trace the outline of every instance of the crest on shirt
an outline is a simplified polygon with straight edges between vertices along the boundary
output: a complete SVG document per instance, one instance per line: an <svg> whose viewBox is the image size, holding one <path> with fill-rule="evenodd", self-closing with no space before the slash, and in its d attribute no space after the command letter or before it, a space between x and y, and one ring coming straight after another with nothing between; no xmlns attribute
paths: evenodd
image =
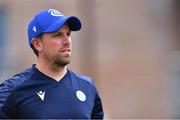
<svg viewBox="0 0 180 120"><path fill-rule="evenodd" d="M80 90L77 90L76 92L76 96L78 99L79 100L82 102L86 101L86 96L84 92Z"/></svg>

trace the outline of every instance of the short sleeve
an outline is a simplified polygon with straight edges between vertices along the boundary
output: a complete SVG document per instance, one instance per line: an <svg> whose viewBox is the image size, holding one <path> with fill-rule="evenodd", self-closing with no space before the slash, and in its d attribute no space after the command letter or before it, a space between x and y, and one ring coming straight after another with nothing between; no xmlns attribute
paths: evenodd
<svg viewBox="0 0 180 120"><path fill-rule="evenodd" d="M103 119L104 118L104 114L102 102L100 97L96 89L95 100L94 105L91 117L93 119Z"/></svg>

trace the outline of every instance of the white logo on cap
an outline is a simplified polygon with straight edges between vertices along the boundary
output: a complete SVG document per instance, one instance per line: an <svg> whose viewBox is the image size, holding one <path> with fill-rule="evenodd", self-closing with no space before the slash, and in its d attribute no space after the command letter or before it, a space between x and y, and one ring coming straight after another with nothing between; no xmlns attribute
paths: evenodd
<svg viewBox="0 0 180 120"><path fill-rule="evenodd" d="M35 32L36 32L36 26L33 26L32 30Z"/></svg>
<svg viewBox="0 0 180 120"><path fill-rule="evenodd" d="M60 12L54 9L49 9L48 12L49 13L53 16L62 16L64 15Z"/></svg>
<svg viewBox="0 0 180 120"><path fill-rule="evenodd" d="M86 101L86 96L82 91L78 90L77 92L76 90L76 95L79 100L83 102Z"/></svg>

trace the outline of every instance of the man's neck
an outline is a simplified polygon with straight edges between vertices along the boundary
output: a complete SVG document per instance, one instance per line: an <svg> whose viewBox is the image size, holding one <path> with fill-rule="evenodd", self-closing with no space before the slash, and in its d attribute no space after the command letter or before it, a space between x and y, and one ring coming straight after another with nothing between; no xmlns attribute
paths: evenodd
<svg viewBox="0 0 180 120"><path fill-rule="evenodd" d="M44 74L52 78L57 81L61 80L63 78L67 72L67 67L65 66L59 67L58 65L58 67L55 65L50 65L46 64L38 63L36 66L37 69Z"/></svg>

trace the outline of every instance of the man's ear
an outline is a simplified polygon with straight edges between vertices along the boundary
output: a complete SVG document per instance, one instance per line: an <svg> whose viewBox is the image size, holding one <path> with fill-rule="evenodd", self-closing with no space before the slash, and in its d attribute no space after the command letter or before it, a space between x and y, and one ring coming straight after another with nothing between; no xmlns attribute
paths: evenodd
<svg viewBox="0 0 180 120"><path fill-rule="evenodd" d="M41 51L42 47L43 47L42 42L40 39L34 38L32 40L32 44L34 47L35 48L39 51Z"/></svg>

